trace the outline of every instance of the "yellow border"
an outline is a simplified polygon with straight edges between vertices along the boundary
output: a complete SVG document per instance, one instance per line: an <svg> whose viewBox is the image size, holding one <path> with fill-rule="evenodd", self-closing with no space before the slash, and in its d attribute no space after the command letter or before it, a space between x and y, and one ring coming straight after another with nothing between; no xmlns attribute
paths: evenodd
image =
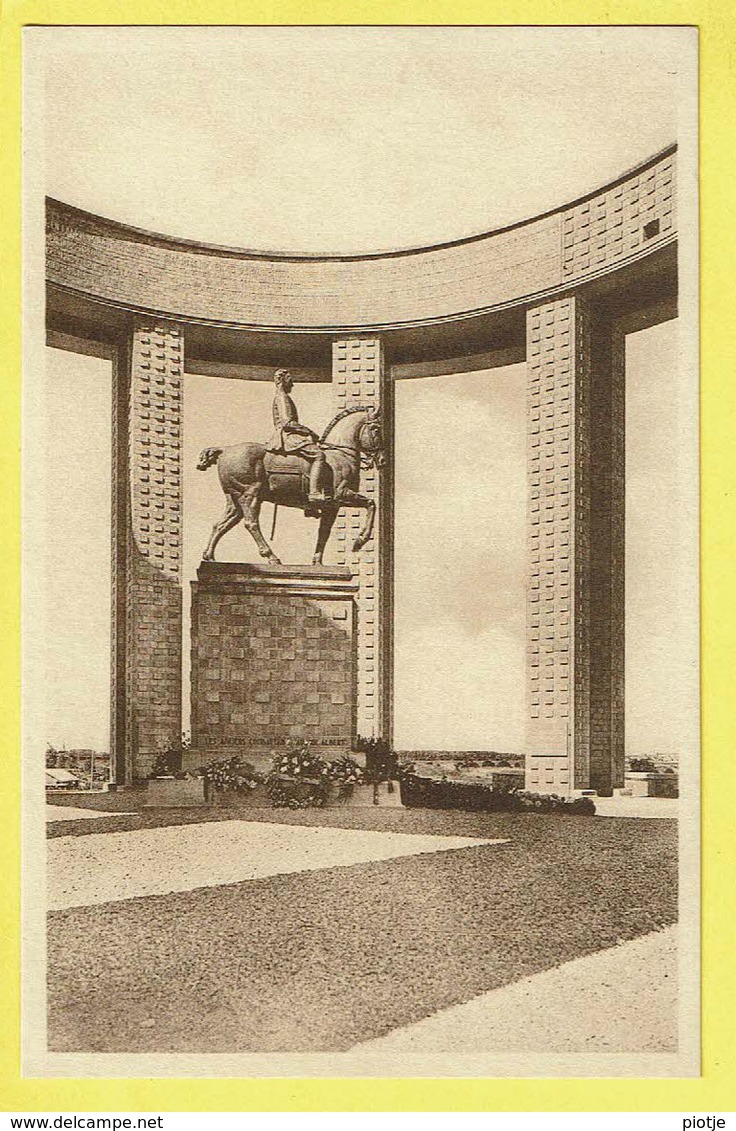
<svg viewBox="0 0 736 1131"><path fill-rule="evenodd" d="M0 888L5 928L0 935L0 968L5 974L0 1001L0 1111L266 1111L270 1110L673 1111L736 1111L735 1031L732 1019L736 994L733 820L736 797L736 753L729 742L733 711L734 569L734 489L729 484L736 420L732 389L736 367L735 299L736 229L732 204L736 141L736 36L731 3L685 0L590 0L562 3L551 0L485 0L481 2L358 0L199 0L10 0L0 11L0 199L3 205L0 223L0 374L0 481L3 487L0 563L0 676L4 690L0 727L3 805ZM703 1077L691 1080L196 1080L22 1080L19 1076L19 923L20 745L19 606L20 262L20 31L25 24L396 24L538 24L697 24L700 29L701 96L702 406L703 727L704 755Z"/></svg>

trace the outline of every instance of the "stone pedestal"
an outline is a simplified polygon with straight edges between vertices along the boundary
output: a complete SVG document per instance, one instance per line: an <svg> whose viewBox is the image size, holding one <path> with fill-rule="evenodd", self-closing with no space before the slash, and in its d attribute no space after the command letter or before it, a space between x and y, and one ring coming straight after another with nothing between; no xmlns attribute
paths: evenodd
<svg viewBox="0 0 736 1131"><path fill-rule="evenodd" d="M350 751L356 727L356 585L349 570L341 567L282 566L202 562L192 586L192 746L190 767L238 754L262 770L268 767L273 752L282 752L289 742L308 740L318 755L332 757Z"/></svg>

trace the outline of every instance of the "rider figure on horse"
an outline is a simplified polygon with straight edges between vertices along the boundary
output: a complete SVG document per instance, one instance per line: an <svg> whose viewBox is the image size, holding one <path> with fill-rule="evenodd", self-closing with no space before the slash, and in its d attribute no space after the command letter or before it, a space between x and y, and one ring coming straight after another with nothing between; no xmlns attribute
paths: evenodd
<svg viewBox="0 0 736 1131"><path fill-rule="evenodd" d="M276 430L268 443L267 451L277 454L293 454L304 458L310 463L308 499L310 503L322 503L330 501L326 455L317 435L308 427L300 423L296 406L290 395L294 380L286 369L278 369L274 375L276 389L273 404L273 417Z"/></svg>

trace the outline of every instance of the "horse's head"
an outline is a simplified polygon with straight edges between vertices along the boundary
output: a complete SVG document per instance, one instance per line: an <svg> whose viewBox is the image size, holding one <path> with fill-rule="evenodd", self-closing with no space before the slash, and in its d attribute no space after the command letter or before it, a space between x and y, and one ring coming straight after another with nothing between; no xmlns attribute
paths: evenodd
<svg viewBox="0 0 736 1131"><path fill-rule="evenodd" d="M379 469L385 465L386 458L382 428L380 420L380 411L376 409L371 409L360 429L358 440L360 451Z"/></svg>

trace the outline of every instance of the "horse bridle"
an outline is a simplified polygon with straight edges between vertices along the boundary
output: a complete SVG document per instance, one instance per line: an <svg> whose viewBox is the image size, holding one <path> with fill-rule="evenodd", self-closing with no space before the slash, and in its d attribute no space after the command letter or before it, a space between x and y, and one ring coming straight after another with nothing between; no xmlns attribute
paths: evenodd
<svg viewBox="0 0 736 1131"><path fill-rule="evenodd" d="M371 466L373 458L377 453L383 451L383 444L377 446L373 448L364 447L362 440L364 429L372 425L380 424L380 409L371 409L368 416L361 426L359 431L357 447L336 444L322 441L321 446L325 449L338 450L350 453L358 452L362 462L365 458L369 460L368 466Z"/></svg>

